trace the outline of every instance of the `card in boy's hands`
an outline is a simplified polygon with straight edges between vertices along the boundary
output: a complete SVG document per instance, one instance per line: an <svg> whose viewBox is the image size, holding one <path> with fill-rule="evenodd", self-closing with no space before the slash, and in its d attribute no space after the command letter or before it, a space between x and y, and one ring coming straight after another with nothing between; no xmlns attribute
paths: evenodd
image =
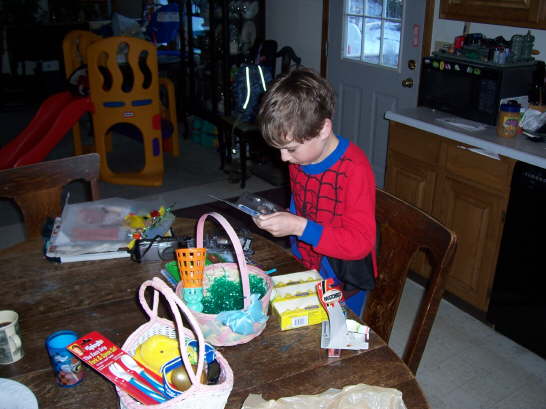
<svg viewBox="0 0 546 409"><path fill-rule="evenodd" d="M253 217L269 214L281 211L286 211L282 207L266 199L251 193L245 193L238 198L238 199L235 203L210 195L209 196L215 199L223 202Z"/></svg>

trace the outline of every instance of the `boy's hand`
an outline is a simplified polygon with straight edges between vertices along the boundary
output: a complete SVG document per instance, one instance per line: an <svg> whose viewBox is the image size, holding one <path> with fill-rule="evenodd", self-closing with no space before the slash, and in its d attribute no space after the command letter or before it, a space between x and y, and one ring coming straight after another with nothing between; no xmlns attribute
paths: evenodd
<svg viewBox="0 0 546 409"><path fill-rule="evenodd" d="M307 219L288 212L275 212L275 213L253 217L255 224L260 228L267 231L275 237L282 237L292 235L301 236L305 229L307 223Z"/></svg>

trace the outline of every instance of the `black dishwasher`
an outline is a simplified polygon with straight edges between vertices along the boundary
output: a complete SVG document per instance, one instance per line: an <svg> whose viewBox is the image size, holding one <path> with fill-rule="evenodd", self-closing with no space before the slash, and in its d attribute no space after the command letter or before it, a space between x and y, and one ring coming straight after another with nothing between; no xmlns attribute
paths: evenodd
<svg viewBox="0 0 546 409"><path fill-rule="evenodd" d="M546 210L546 170L523 162L517 162L514 169L510 195L495 277L492 289L487 318L494 326L495 330L546 359Z"/></svg>

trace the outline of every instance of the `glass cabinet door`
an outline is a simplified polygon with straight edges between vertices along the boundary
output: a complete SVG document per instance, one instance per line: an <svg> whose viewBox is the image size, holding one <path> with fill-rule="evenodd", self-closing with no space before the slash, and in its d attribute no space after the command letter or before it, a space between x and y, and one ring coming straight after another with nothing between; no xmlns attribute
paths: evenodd
<svg viewBox="0 0 546 409"><path fill-rule="evenodd" d="M264 17L264 0L186 0L186 30L188 58L188 109L196 114L203 112L208 114L229 115L233 106L231 88L234 75L241 64L255 59L259 45L265 36Z"/></svg>

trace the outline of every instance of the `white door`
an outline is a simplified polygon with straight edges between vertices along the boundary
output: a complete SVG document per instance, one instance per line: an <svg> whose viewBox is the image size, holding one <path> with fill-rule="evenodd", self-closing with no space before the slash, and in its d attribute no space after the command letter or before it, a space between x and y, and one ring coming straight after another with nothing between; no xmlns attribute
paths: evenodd
<svg viewBox="0 0 546 409"><path fill-rule="evenodd" d="M337 102L334 130L337 134L353 141L365 151L373 167L377 185L383 187L386 160L388 133L388 121L384 119L384 113L388 110L416 106L426 0L334 0L330 2L327 68L327 77L336 90Z"/></svg>

